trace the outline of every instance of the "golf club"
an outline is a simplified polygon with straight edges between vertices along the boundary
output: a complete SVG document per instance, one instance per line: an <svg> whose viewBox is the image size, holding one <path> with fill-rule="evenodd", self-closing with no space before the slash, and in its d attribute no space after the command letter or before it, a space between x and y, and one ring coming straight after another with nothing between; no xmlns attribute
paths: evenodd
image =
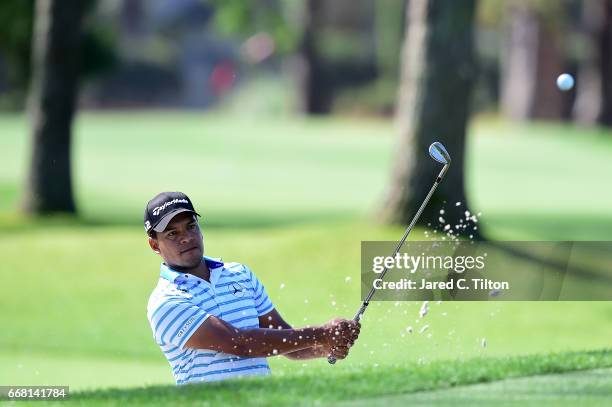
<svg viewBox="0 0 612 407"><path fill-rule="evenodd" d="M396 247L394 252L391 257L394 257L398 253L408 236L410 232L418 220L420 216L434 192L449 168L451 161L450 155L445 148L440 142L433 142L429 148L429 154L434 160L444 165L433 185L417 212L408 226L402 238ZM353 319L355 322L359 322L376 290L373 286L368 295L367 295L360 308ZM335 364L336 360L333 356L329 356L327 361L331 364ZM385 267L379 277L382 280L389 268Z"/></svg>

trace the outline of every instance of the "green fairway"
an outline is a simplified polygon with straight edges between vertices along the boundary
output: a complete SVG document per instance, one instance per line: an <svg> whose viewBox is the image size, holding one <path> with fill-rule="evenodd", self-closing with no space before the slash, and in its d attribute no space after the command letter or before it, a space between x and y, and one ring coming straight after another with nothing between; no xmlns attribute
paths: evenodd
<svg viewBox="0 0 612 407"><path fill-rule="evenodd" d="M483 212L490 236L498 239L539 240L612 240L612 190L607 186L606 174L612 173L612 132L564 125L538 124L510 125L505 122L494 122L481 121L474 124L467 154L468 170L467 180L475 208Z"/></svg>
<svg viewBox="0 0 612 407"><path fill-rule="evenodd" d="M384 121L278 119L265 121L234 119L226 116L176 113L120 114L82 114L75 142L75 182L82 219L28 219L15 215L27 155L24 117L7 115L0 118L0 152L3 165L0 175L0 255L3 260L0 275L0 384L69 384L72 390L173 384L169 366L153 340L146 318L146 302L157 280L160 260L147 246L141 223L145 201L162 189L183 190L190 195L202 216L206 254L248 264L264 283L273 302L288 322L294 325L320 324L337 315L352 317L359 304L360 241L365 240L396 240L404 228L377 225L369 218L380 201L391 169L393 125ZM272 357L273 385L289 393L277 402L298 402L309 387L308 377L349 386L351 371L364 372L364 378L377 377L383 369L398 369L396 382L422 374L431 381L394 391L377 378L363 395L367 397L439 388L444 381L444 366L466 366L466 379L452 382L456 385L507 378L508 370L500 369L482 379L478 366L494 366L494 359L531 355L511 376L610 366L608 353L593 353L588 365L568 363L563 369L539 369L541 360L562 364L565 357L547 358L546 353L610 348L612 333L612 304L608 302L431 303L429 315L417 322L420 303L374 303L364 318L361 337L348 358L331 368L325 361L297 362ZM612 193L604 177L612 171L612 133L553 125L512 126L499 121L475 121L468 142L467 184L473 210L483 212L482 224L488 235L499 239L612 240ZM177 391L155 386L153 392L179 398ZM410 236L416 240L425 237L421 228ZM329 402L348 399L329 396Z"/></svg>
<svg viewBox="0 0 612 407"><path fill-rule="evenodd" d="M534 377L534 383L551 382L562 393L575 394L577 380L583 392L574 401L588 400L612 401L612 395L597 393L610 388L610 382L605 380L600 372L589 370L594 368L612 366L612 358L609 351L600 351L504 358L481 358L464 361L441 361L417 364L361 367L348 371L335 372L335 367L327 367L333 373L323 374L316 372L295 372L290 375L267 378L251 378L204 384L197 384L180 387L170 386L153 386L122 390L115 389L81 392L72 395L71 404L86 405L194 405L212 406L223 404L265 406L294 405L334 405L342 400L346 406L393 405L404 405L411 400L444 401L446 393L467 394L467 400L482 398L484 392L478 388L461 388L431 393L413 393L435 389L444 389L476 383L490 382L507 378L579 371L572 376ZM507 384L503 382L480 386L494 390L487 395L489 401L496 404L517 398L497 390ZM527 391L534 391L529 378L524 380ZM586 382L588 378L597 375L598 382ZM527 397L522 405L531 405ZM539 397L545 393L540 388Z"/></svg>
<svg viewBox="0 0 612 407"><path fill-rule="evenodd" d="M5 269L0 306L3 310L0 321L5 328L0 336L1 382L72 384L75 389L97 386L131 386L145 382L172 383L167 363L154 343L144 314L147 297L156 281L159 261L146 245L140 231L119 226L108 228L42 228L13 234L10 239L3 237L1 246ZM442 359L508 355L608 347L612 334L612 305L608 303L433 303L428 316L416 323L420 303L372 303L363 321L362 334L349 359L333 367L335 372L366 366L424 362ZM211 255L231 254L225 258L246 262L259 276L277 307L290 323L299 326L322 323L336 315L353 315L359 303L359 240L367 238L390 239L400 231L367 224L339 223L335 224L296 226L262 230L213 229L205 233L206 249ZM275 374L291 374L297 371L330 370L325 361L298 363L275 357L270 361ZM92 382L76 366L91 369L96 366L101 377ZM32 254L26 262L16 254ZM430 327L421 335L417 331L426 324ZM407 326L414 326L415 333L406 333ZM487 348L481 346L482 337L487 339ZM140 366L156 366L151 371Z"/></svg>
<svg viewBox="0 0 612 407"><path fill-rule="evenodd" d="M144 201L162 189L183 190L193 198L209 226L243 228L313 221L349 219L371 213L380 202L390 173L395 131L391 121L348 119L327 120L286 118L260 120L211 114L162 113L132 113L82 114L78 120L75 144L75 179L78 202L84 218L94 222L133 224L140 218ZM612 191L607 185L606 174L612 173L612 133L601 130L550 124L513 125L501 121L481 119L474 122L468 140L466 178L472 208L482 213L489 235L500 239L591 240L612 240ZM0 117L0 157L2 164L0 175L0 212L15 207L24 173L27 154L27 129L23 116L5 115Z"/></svg>
<svg viewBox="0 0 612 407"><path fill-rule="evenodd" d="M483 384L411 394L337 403L334 407L356 407L360 406L375 407L382 406L386 407L411 405L439 407L448 406L539 406L583 406L602 407L612 405L612 382L610 378L612 371L610 368L538 376L504 380L488 384Z"/></svg>

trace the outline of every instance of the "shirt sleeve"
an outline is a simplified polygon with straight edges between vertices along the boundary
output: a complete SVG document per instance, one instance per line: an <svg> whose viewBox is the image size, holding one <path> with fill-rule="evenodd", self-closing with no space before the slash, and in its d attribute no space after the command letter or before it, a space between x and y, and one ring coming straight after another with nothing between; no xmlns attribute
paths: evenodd
<svg viewBox="0 0 612 407"><path fill-rule="evenodd" d="M160 345L172 344L182 350L189 339L197 329L207 318L209 314L194 304L184 299L168 299L159 305L152 313L149 319L155 340Z"/></svg>
<svg viewBox="0 0 612 407"><path fill-rule="evenodd" d="M274 306L267 294L264 286L254 274L246 265L244 267L248 275L254 291L254 296L255 306L259 317L260 316L265 315L274 309Z"/></svg>

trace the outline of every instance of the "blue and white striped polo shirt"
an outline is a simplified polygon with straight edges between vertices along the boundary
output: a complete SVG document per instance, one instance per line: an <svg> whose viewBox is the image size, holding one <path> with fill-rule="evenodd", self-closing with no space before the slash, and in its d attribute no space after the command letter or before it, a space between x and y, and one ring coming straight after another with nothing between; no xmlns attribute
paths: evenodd
<svg viewBox="0 0 612 407"><path fill-rule="evenodd" d="M270 371L266 358L258 357L241 357L211 350L185 348L186 342L209 315L213 315L239 328L259 328L258 317L271 311L274 307L263 286L247 266L237 263L224 263L220 260L204 256L205 261L210 270L210 283L196 276L175 271L162 263L159 282L148 300L147 316L152 329L154 338L171 365L173 374L178 385L194 382L223 380L228 378L253 375L269 375Z"/></svg>

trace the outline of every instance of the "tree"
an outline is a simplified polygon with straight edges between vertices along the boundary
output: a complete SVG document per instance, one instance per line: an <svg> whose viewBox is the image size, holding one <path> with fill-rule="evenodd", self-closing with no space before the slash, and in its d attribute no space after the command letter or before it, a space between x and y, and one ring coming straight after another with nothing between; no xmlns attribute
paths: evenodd
<svg viewBox="0 0 612 407"><path fill-rule="evenodd" d="M29 105L32 121L31 158L28 176L26 182L23 207L26 212L37 214L59 212L75 213L76 209L73 196L71 172L71 129L77 93L77 81L79 70L79 54L81 39L81 26L87 2L78 0L37 0L35 10L32 57L32 76Z"/></svg>
<svg viewBox="0 0 612 407"><path fill-rule="evenodd" d="M18 95L17 99L23 99L29 78L31 49L30 45L32 29L32 20L34 5L34 0L4 0L0 2L0 51L2 59L7 71L7 81L12 93Z"/></svg>
<svg viewBox="0 0 612 407"><path fill-rule="evenodd" d="M419 207L432 185L435 175L441 169L426 153L428 146L435 141L441 141L447 148L453 159L450 170L421 217L422 222L430 222L438 218L438 211L445 205L445 219L450 222L459 220L467 208L464 180L464 150L471 92L476 73L473 44L473 25L476 4L475 0L450 1L446 0L411 0L408 6L405 38L402 54L400 83L397 114L399 137L391 181L381 215L385 221L399 223L408 223Z"/></svg>
<svg viewBox="0 0 612 407"><path fill-rule="evenodd" d="M586 124L601 124L612 127L612 0L592 0L583 2L580 30L583 34L585 55L579 68L577 94L573 113L576 120Z"/></svg>
<svg viewBox="0 0 612 407"><path fill-rule="evenodd" d="M325 62L319 50L317 33L320 31L322 23L323 4L322 0L306 0L303 12L302 21L302 37L298 48L300 61L298 72L298 81L300 88L300 97L301 97L299 110L305 113L314 114L324 114L330 112L333 98L332 85L329 80Z"/></svg>
<svg viewBox="0 0 612 407"><path fill-rule="evenodd" d="M506 43L502 45L501 71L502 75L501 86L501 109L505 115L515 120L527 120L536 118L557 119L562 118L563 106L562 95L555 86L555 79L559 73L564 71L563 51L561 46L564 42L562 38L563 30L559 28L564 19L564 6L561 2L517 0L503 2L507 19L507 33L504 37Z"/></svg>
<svg viewBox="0 0 612 407"><path fill-rule="evenodd" d="M229 33L251 36L259 32L267 32L274 40L277 55L285 59L286 65L291 69L292 83L296 83L297 103L297 111L308 114L329 114L332 110L335 98L340 91L376 80L377 72L374 43L371 39L374 28L374 3L370 0L337 0L333 1L315 0L259 0L248 2L241 0L213 0L216 10L215 20L220 29Z"/></svg>
<svg viewBox="0 0 612 407"><path fill-rule="evenodd" d="M3 107L8 107L19 109L23 107L31 77L31 68L33 24L35 5L35 0L1 0L0 5L0 59L3 73L7 76L0 79L6 81L0 101ZM81 75L86 76L91 76L102 72L112 67L116 60L113 41L114 27L110 27L103 21L96 21L95 19L89 22L87 29L83 34L81 58ZM95 0L83 0L89 9L93 8Z"/></svg>

